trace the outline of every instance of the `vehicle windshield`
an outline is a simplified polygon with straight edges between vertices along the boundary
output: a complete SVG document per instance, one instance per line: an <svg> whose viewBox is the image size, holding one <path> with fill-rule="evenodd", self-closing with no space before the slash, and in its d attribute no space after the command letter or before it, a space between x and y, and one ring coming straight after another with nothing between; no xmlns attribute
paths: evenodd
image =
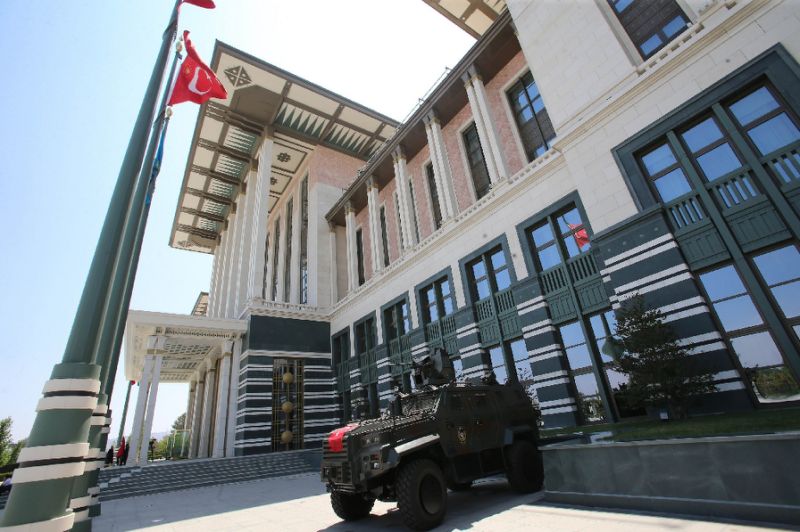
<svg viewBox="0 0 800 532"><path fill-rule="evenodd" d="M416 412L423 411L433 411L436 409L439 399L439 393L420 393L401 398L401 402L403 415L409 415Z"/></svg>

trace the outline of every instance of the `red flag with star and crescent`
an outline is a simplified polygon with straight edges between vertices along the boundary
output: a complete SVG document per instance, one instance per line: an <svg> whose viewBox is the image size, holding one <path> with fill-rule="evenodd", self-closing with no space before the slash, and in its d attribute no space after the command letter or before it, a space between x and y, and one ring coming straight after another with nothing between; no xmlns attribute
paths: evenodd
<svg viewBox="0 0 800 532"><path fill-rule="evenodd" d="M185 3L191 4L200 7L208 9L215 9L215 4L213 0L182 0L179 6Z"/></svg>
<svg viewBox="0 0 800 532"><path fill-rule="evenodd" d="M184 32L184 43L187 55L180 68L168 105L173 105L189 101L201 104L212 98L227 99L227 91L215 74L200 58L189 39L189 30Z"/></svg>

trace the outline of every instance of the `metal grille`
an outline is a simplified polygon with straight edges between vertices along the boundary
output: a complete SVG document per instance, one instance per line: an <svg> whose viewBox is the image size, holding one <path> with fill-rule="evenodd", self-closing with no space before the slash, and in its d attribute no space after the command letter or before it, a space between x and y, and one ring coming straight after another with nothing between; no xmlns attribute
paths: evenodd
<svg viewBox="0 0 800 532"><path fill-rule="evenodd" d="M273 363L272 434L272 451L283 451L303 449L303 417L304 405L303 382L303 360L275 359ZM287 431L292 436L288 442L283 442L283 435ZM292 403L291 411L284 412L284 403ZM285 382L284 377L287 373L291 375L290 382Z"/></svg>

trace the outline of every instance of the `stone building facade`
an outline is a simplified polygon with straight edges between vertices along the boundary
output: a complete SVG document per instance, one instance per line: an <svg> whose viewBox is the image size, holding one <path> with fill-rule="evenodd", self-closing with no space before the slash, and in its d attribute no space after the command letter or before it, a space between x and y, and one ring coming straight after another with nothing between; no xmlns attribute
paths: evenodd
<svg viewBox="0 0 800 532"><path fill-rule="evenodd" d="M217 45L212 65L229 88L229 100L205 105L201 111L173 230L172 246L215 255L206 313L188 317L131 313L127 359L128 378L139 379L148 357L169 362L199 337L173 334L171 320L213 325L218 344L183 357L184 368L161 372L193 383L188 407L199 456L256 453L317 446L331 429L350 418L377 415L397 388L408 389L411 359L433 347L445 347L463 378L476 378L491 370L502 380L522 380L536 396L548 427L615 421L644 414L625 402L625 378L611 369L605 343L615 328L614 310L635 293L663 312L698 369L712 372L716 390L698 400L698 413L766 408L800 399L800 128L800 6L788 0L595 0L583 2L425 1L478 38L474 46L402 124L223 44ZM229 444L215 447L208 424L230 436Z"/></svg>

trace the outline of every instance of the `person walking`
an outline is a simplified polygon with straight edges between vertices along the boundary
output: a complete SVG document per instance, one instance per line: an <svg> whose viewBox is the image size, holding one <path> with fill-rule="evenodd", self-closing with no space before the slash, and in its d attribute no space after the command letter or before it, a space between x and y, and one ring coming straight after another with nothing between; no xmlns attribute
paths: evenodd
<svg viewBox="0 0 800 532"><path fill-rule="evenodd" d="M113 446L112 446L108 448L105 459L105 467L107 467L113 465L114 459L114 450Z"/></svg>
<svg viewBox="0 0 800 532"><path fill-rule="evenodd" d="M126 449L125 437L123 436L122 438L116 454L117 462L117 466L124 465L125 447Z"/></svg>
<svg viewBox="0 0 800 532"><path fill-rule="evenodd" d="M130 449L130 445L127 441L124 446L123 460L122 465L126 465L128 458Z"/></svg>

